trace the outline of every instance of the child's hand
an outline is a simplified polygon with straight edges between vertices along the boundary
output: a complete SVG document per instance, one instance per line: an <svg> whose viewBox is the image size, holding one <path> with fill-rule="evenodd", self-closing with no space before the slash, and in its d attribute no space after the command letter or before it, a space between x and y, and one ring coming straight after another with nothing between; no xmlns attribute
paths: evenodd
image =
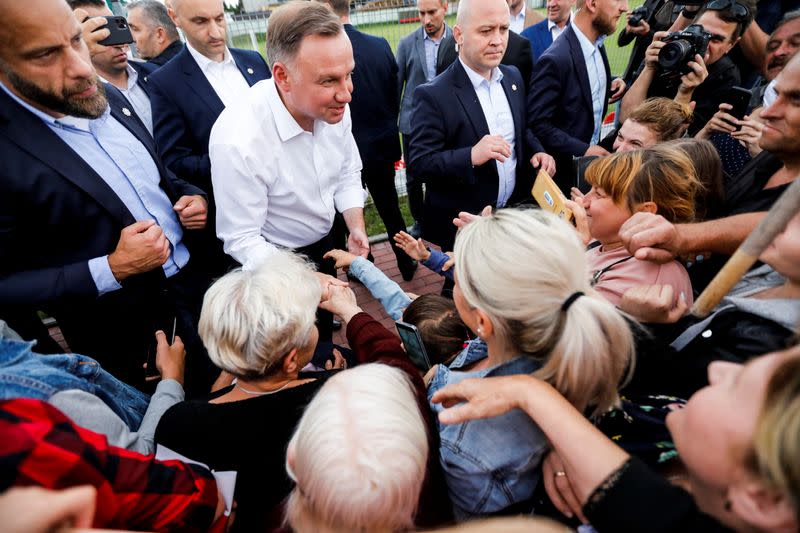
<svg viewBox="0 0 800 533"><path fill-rule="evenodd" d="M444 272L454 267L455 263L455 256L453 251L450 251L445 253L446 256L448 256L448 260L446 261L442 267L442 271Z"/></svg>
<svg viewBox="0 0 800 533"><path fill-rule="evenodd" d="M431 254L421 239L416 239L404 231L401 231L394 236L394 241L409 257L418 261L425 261L429 258Z"/></svg>
<svg viewBox="0 0 800 533"><path fill-rule="evenodd" d="M335 263L335 268L348 269L353 262L358 256L346 251L339 249L332 249L326 253L323 257L325 259L334 259Z"/></svg>

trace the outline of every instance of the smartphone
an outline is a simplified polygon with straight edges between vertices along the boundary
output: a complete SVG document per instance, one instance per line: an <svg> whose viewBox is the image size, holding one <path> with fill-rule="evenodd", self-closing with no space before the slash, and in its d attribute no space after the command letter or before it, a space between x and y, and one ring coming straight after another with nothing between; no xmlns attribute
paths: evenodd
<svg viewBox="0 0 800 533"><path fill-rule="evenodd" d="M134 42L134 40L126 19L121 16L106 16L107 24L95 31L105 28L110 31L110 36L98 42L98 44L106 46L112 46L116 45L129 44Z"/></svg>
<svg viewBox="0 0 800 533"><path fill-rule="evenodd" d="M752 91L737 86L730 89L724 101L734 107L727 113L739 120L743 119L749 107L752 96Z"/></svg>
<svg viewBox="0 0 800 533"><path fill-rule="evenodd" d="M427 372L432 366L429 359L422 340L421 336L417 327L413 325L400 321L396 321L396 327L399 335L403 343L405 350L414 364L423 372Z"/></svg>
<svg viewBox="0 0 800 533"><path fill-rule="evenodd" d="M173 315L171 317L167 316L161 317L153 321L152 334L152 338L149 344L147 353L145 378L154 378L160 376L156 363L157 349L157 341L154 333L160 329L167 335L168 344L172 345L175 339L177 322L177 317Z"/></svg>
<svg viewBox="0 0 800 533"><path fill-rule="evenodd" d="M542 209L552 212L561 218L567 221L571 220L573 215L572 211L565 206L566 198L558 186L546 171L540 170L537 175L532 190L532 195Z"/></svg>

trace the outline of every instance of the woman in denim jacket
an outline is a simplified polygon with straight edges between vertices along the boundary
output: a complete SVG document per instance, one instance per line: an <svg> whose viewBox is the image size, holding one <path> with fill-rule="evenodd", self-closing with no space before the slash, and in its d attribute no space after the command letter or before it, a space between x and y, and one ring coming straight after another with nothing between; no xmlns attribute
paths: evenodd
<svg viewBox="0 0 800 533"><path fill-rule="evenodd" d="M554 216L539 210L502 209L490 217L481 217L459 231L455 245L456 259L454 301L464 322L477 336L449 366L437 365L429 372L428 399L439 389L467 378L532 374L550 383L581 411L593 416L601 414L618 404L617 389L633 366L633 338L624 317L590 288L585 252L573 228ZM441 459L456 517L462 520L478 515L527 510L538 479L538 467L549 444L538 426L520 410L494 418L440 427ZM441 410L441 406L432 404L433 410Z"/></svg>

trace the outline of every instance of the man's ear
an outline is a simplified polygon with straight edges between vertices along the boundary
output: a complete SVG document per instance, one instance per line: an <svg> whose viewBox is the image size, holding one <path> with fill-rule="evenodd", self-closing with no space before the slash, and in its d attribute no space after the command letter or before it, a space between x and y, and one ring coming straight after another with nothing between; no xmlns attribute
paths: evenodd
<svg viewBox="0 0 800 533"><path fill-rule="evenodd" d="M167 35L166 30L162 27L160 26L156 28L156 34L157 40L159 44L165 43L167 40Z"/></svg>
<svg viewBox="0 0 800 533"><path fill-rule="evenodd" d="M285 64L279 61L276 61L273 66L272 73L274 81L283 93L290 92L291 86L290 77L289 72Z"/></svg>
<svg viewBox="0 0 800 533"><path fill-rule="evenodd" d="M731 511L748 524L761 531L784 532L795 532L798 528L798 520L791 501L786 495L771 488L764 487L763 482L751 479L737 483L728 489L728 498L731 503Z"/></svg>
<svg viewBox="0 0 800 533"><path fill-rule="evenodd" d="M168 10L168 15L172 20L175 25L179 28L181 27L179 23L178 18L173 8L172 7L168 7L167 12Z"/></svg>
<svg viewBox="0 0 800 533"><path fill-rule="evenodd" d="M460 41L461 43L463 33L461 28L460 25L456 24L453 28L453 37L457 47L460 46Z"/></svg>

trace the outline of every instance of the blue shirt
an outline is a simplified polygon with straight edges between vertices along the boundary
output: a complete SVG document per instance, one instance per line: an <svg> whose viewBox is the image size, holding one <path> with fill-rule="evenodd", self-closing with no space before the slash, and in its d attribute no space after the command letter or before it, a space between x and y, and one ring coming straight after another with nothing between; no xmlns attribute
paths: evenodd
<svg viewBox="0 0 800 533"><path fill-rule="evenodd" d="M432 39L427 33L425 33L424 40L424 45L426 60L426 79L429 83L436 75L436 61L440 44L441 44L442 39L446 33L446 28L441 37L437 40Z"/></svg>
<svg viewBox="0 0 800 533"><path fill-rule="evenodd" d="M143 144L123 125L111 116L109 107L98 119L86 119L68 116L57 119L35 108L15 95L0 82L0 87L22 106L40 118L101 177L121 200L137 221L154 220L160 226L171 245L170 256L162 267L167 277L174 275L188 263L189 253L182 241L183 231L170 200L160 186L160 174L152 157ZM88 260L89 268L100 295L122 288L114 277L108 262L108 255Z"/></svg>
<svg viewBox="0 0 800 533"><path fill-rule="evenodd" d="M538 482L538 468L548 447L547 439L538 427L523 411L516 409L500 416L450 425L438 424L440 439L440 457L456 518L462 520L495 512L530 498ZM528 356L521 356L492 367L471 371L461 370L488 357L488 348L480 338L471 341L449 366L439 365L428 387L428 400L439 389L465 379L533 373L540 368L540 363ZM443 409L441 404L430 404L436 414Z"/></svg>
<svg viewBox="0 0 800 533"><path fill-rule="evenodd" d="M587 38L575 24L573 19L571 24L580 44L586 65L590 86L594 120L594 128L590 144L594 145L599 142L602 126L604 102L607 92L607 77L605 68L600 49L606 36L601 36L593 43Z"/></svg>

